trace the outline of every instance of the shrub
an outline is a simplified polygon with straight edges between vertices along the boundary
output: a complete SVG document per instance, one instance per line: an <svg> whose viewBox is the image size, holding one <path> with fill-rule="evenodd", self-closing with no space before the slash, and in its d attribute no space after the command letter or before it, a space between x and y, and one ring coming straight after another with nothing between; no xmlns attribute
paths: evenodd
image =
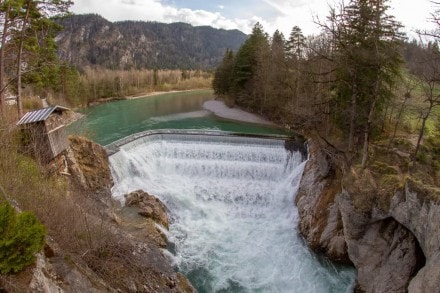
<svg viewBox="0 0 440 293"><path fill-rule="evenodd" d="M4 203L0 205L0 272L4 274L12 272L18 272L33 262L35 253L39 251L43 248L45 236L45 228L38 220L32 212L24 212L17 214L12 206L8 203Z"/></svg>

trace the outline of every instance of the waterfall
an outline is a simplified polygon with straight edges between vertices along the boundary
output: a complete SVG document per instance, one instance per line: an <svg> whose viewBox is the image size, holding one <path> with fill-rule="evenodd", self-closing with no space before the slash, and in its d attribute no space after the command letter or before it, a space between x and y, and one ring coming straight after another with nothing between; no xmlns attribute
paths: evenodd
<svg viewBox="0 0 440 293"><path fill-rule="evenodd" d="M311 253L296 231L298 216L294 200L305 163L304 154L289 147L283 139L275 139L252 137L182 134L167 133L142 136L119 146L118 151L109 156L115 183L113 196L123 201L123 194L140 188L159 197L167 206L171 220L169 239L173 246L172 252L174 261L178 269L187 275L199 292L343 292L349 290L354 278L353 270L335 266Z"/></svg>

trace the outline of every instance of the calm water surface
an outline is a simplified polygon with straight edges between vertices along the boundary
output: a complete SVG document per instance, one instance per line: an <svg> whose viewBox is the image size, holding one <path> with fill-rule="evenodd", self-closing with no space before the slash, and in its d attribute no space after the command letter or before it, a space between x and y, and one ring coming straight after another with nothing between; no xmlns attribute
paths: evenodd
<svg viewBox="0 0 440 293"><path fill-rule="evenodd" d="M220 130L247 133L270 134L290 134L282 129L265 125L261 125L230 120L218 117L213 114L209 111L203 109L203 102L214 99L213 90L196 90L198 91L179 92L169 93L130 100L117 101L90 107L81 111L86 117L76 122L69 127L69 132L84 135L103 145L106 145L114 141L135 133L147 130L160 129L199 129Z"/></svg>

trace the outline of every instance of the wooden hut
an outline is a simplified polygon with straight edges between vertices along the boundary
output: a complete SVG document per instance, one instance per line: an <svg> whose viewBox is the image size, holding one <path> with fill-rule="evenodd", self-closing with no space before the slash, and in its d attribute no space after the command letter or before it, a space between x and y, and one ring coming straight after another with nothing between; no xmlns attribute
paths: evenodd
<svg viewBox="0 0 440 293"><path fill-rule="evenodd" d="M63 119L63 113L69 109L59 106L51 106L26 113L16 124L22 128L24 145L28 147L33 154L40 163L47 164L65 150L68 148L68 142Z"/></svg>

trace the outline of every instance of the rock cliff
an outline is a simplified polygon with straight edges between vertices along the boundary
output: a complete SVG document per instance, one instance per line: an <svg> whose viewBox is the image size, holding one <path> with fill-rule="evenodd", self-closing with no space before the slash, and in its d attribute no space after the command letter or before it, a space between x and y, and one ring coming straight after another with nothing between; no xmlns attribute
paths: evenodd
<svg viewBox="0 0 440 293"><path fill-rule="evenodd" d="M88 237L90 244L86 248L73 245L68 249L56 242L48 235L44 253L39 254L29 282L23 285L23 291L29 290L35 292L195 292L188 279L174 270L168 257L162 248L166 247L167 241L165 234L168 223L165 206L155 197L141 191L133 192L127 196L128 207L120 207L118 202L112 200L110 188L113 184L106 151L100 145L81 137L70 137L70 147L67 156L72 187L66 190L66 197L71 197L72 208L81 211L78 215L86 221L85 230L71 231L82 237Z"/></svg>
<svg viewBox="0 0 440 293"><path fill-rule="evenodd" d="M113 185L113 181L110 170L106 151L99 145L90 140L83 137L74 136L70 136L69 141L70 147L67 152L67 156L70 173L80 186L89 191L104 196L110 196L110 190Z"/></svg>
<svg viewBox="0 0 440 293"><path fill-rule="evenodd" d="M354 167L344 170L335 165L321 149L316 142L310 142L310 159L307 163L296 201L300 216L299 228L311 248L326 255L333 260L352 263L357 269L355 290L359 292L436 292L440 286L440 269L438 265L440 252L440 191L434 187L427 187L420 183L410 179L401 171L405 160L389 152L386 165L380 162L373 162L369 169L364 170Z"/></svg>

